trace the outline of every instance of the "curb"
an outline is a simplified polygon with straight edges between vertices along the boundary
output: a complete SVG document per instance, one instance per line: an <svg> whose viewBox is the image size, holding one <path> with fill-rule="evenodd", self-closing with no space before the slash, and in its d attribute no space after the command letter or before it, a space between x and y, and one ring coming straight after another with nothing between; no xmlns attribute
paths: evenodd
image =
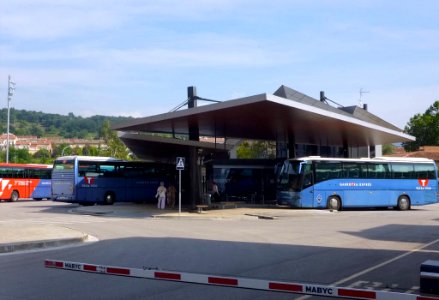
<svg viewBox="0 0 439 300"><path fill-rule="evenodd" d="M273 216L262 215L254 214L250 214L246 213L245 215L247 216L256 217L259 219L272 220L274 220L278 218L279 217Z"/></svg>
<svg viewBox="0 0 439 300"><path fill-rule="evenodd" d="M24 251L41 249L45 249L59 247L67 245L81 243L86 241L89 237L86 233L81 237L71 238L51 240L35 241L22 242L9 244L4 244L0 245L0 254L7 253L11 253L20 251Z"/></svg>
<svg viewBox="0 0 439 300"><path fill-rule="evenodd" d="M175 219L196 220L228 220L249 219L271 219L270 217L266 217L248 214L237 215L233 216L226 216L210 215L203 213L193 213L197 215L192 216L188 215L151 215L151 218L156 219Z"/></svg>

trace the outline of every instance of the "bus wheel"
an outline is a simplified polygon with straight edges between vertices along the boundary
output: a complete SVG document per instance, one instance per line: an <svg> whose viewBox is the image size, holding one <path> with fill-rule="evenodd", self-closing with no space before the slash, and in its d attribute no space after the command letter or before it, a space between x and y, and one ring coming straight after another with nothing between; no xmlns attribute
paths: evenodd
<svg viewBox="0 0 439 300"><path fill-rule="evenodd" d="M11 202L15 202L19 199L19 195L18 191L14 190L15 191L12 191L10 200Z"/></svg>
<svg viewBox="0 0 439 300"><path fill-rule="evenodd" d="M110 192L107 192L105 195L104 201L104 205L113 205L115 201L115 197L114 193Z"/></svg>
<svg viewBox="0 0 439 300"><path fill-rule="evenodd" d="M396 207L397 209L402 211L405 210L409 210L410 208L410 201L408 197L406 196L400 196L398 200L397 207Z"/></svg>
<svg viewBox="0 0 439 300"><path fill-rule="evenodd" d="M330 196L328 199L327 204L327 208L331 210L337 210L337 211L341 210L341 201L339 197L337 196Z"/></svg>

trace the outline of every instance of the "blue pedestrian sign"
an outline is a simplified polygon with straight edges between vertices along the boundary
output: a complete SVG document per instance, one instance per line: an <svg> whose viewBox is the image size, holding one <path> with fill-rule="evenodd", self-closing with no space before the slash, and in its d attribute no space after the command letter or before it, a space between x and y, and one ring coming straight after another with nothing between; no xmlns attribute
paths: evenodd
<svg viewBox="0 0 439 300"><path fill-rule="evenodd" d="M185 158L183 157L177 157L176 162L176 169L179 170L184 170L185 162Z"/></svg>

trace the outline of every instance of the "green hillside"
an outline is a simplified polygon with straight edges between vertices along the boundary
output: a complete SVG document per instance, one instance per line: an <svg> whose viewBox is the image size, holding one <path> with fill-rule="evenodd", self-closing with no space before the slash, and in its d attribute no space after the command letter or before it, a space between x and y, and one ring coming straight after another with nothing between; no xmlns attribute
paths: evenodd
<svg viewBox="0 0 439 300"><path fill-rule="evenodd" d="M54 136L66 138L96 139L102 137L103 122L108 120L112 126L113 125L132 119L131 117L94 116L85 118L80 116L75 116L72 112L67 115L53 114L31 111L10 109L10 133L21 136L26 135L31 135L41 137L49 137ZM0 111L0 133L7 133L7 109L5 108Z"/></svg>

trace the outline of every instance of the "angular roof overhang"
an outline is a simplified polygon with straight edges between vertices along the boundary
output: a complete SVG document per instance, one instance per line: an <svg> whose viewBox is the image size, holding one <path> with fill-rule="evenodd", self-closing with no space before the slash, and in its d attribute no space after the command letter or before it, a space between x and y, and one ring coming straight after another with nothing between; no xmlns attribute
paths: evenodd
<svg viewBox="0 0 439 300"><path fill-rule="evenodd" d="M175 159L175 157L188 157L189 153L188 151L189 147L194 147L208 153L214 152L219 154L222 153L226 154L231 148L229 145L211 143L209 142L203 142L184 140L139 134L124 133L120 137L124 144L134 152L138 158L143 160L160 161L168 163L174 163L174 161L169 161L169 159Z"/></svg>
<svg viewBox="0 0 439 300"><path fill-rule="evenodd" d="M270 94L261 94L253 96L227 101L138 119L113 127L113 129L126 132L137 132L166 133L176 135L189 135L189 127L198 126L200 136L220 137L265 140L277 140L279 136L294 135L295 143L302 144L312 144L332 146L342 145L357 146L364 146L413 141L415 138L400 131L395 126L387 127L359 119L345 112L339 113L333 109L323 109L318 100L315 106Z"/></svg>

